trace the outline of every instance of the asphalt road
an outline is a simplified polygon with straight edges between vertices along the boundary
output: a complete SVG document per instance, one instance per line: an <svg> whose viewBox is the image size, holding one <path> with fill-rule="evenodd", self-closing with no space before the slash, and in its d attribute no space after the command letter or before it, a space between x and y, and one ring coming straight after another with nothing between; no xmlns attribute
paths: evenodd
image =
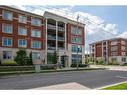
<svg viewBox="0 0 127 95"><path fill-rule="evenodd" d="M0 77L0 89L6 89L4 90L11 89L29 89L39 87L41 87L53 85L65 83L76 82L87 87L92 89L108 85L115 83L121 82L123 81L127 81L127 71L118 71L102 70L98 70L94 71L85 71L69 72L62 72L52 73L48 73L42 74L44 73L36 74L21 75L5 76Z"/></svg>

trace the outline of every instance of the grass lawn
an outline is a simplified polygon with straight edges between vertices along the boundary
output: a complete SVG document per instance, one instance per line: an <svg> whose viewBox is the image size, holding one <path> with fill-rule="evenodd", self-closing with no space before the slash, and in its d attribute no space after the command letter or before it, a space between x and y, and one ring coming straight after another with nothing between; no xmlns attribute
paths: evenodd
<svg viewBox="0 0 127 95"><path fill-rule="evenodd" d="M104 88L101 90L127 90L127 81L126 83L122 83L117 85Z"/></svg>

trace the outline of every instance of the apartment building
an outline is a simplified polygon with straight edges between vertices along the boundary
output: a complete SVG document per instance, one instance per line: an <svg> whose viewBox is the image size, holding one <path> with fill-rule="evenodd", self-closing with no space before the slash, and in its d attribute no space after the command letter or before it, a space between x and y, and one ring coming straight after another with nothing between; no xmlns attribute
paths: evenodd
<svg viewBox="0 0 127 95"><path fill-rule="evenodd" d="M92 43L88 46L90 46L90 54L94 61L99 60L97 59L101 59L106 62L106 63L115 61L116 62L120 64L127 63L127 39L119 38L111 38L113 39L109 39L100 41L93 43Z"/></svg>
<svg viewBox="0 0 127 95"><path fill-rule="evenodd" d="M45 64L50 64L52 63L50 55L52 55L55 51L58 53L59 57L59 62L61 61L61 57L64 57L65 61L64 65L69 67L71 63L78 63L76 62L85 63L83 62L85 43L85 34L84 29L85 25L82 23L77 22L69 19L49 12L45 12L43 16L17 9L7 6L0 6L0 59L1 61L8 60L14 60L15 55L16 57L16 52L21 48L25 48L28 54L32 52L33 61L36 63ZM78 57L77 54L77 50L79 50Z"/></svg>

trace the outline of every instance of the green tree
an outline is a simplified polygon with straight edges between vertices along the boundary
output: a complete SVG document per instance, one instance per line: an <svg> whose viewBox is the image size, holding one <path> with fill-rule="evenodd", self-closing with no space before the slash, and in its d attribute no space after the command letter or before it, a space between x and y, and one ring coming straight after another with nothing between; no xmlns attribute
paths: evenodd
<svg viewBox="0 0 127 95"><path fill-rule="evenodd" d="M52 58L52 62L53 64L57 64L58 60L58 56L56 51L54 51Z"/></svg>
<svg viewBox="0 0 127 95"><path fill-rule="evenodd" d="M16 57L13 59L15 60L17 64L22 65L27 65L29 61L29 57L28 57L25 49L21 49L15 53L17 54Z"/></svg>
<svg viewBox="0 0 127 95"><path fill-rule="evenodd" d="M33 65L32 54L32 50L29 55L29 63L27 64L32 65Z"/></svg>

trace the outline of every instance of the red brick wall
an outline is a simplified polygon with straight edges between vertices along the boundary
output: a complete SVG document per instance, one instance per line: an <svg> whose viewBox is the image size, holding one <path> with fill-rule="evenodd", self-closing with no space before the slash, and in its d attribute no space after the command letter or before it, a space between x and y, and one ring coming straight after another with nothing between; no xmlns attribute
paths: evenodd
<svg viewBox="0 0 127 95"><path fill-rule="evenodd" d="M44 29L43 25L41 25L43 26L32 26L30 22L31 20L32 15L31 17L31 15L27 15L27 20L29 21L25 24L23 23L19 23L18 20L18 15L21 14L14 11L12 11L8 10L13 13L13 21L5 20L2 19L2 17L0 17L0 41L2 42L2 37L9 37L13 38L13 48L18 48L18 39L27 39L27 48L30 49L31 47L31 40L41 41L41 49L44 49L44 43L43 45L44 41L44 37L43 39L44 36L44 32L43 34L44 31L43 32ZM2 23L11 24L13 25L13 34L2 33ZM36 29L41 30L41 38L31 37L31 29ZM18 27L21 26L28 28L27 29L27 36L24 36L18 35ZM0 9L0 14L2 14L2 10L4 9ZM43 24L43 18L41 19L42 23ZM2 43L1 43L0 46L3 46L1 45ZM22 15L24 14L23 12Z"/></svg>
<svg viewBox="0 0 127 95"><path fill-rule="evenodd" d="M97 43L95 49L96 47L96 57L102 57L102 44L101 43Z"/></svg>

